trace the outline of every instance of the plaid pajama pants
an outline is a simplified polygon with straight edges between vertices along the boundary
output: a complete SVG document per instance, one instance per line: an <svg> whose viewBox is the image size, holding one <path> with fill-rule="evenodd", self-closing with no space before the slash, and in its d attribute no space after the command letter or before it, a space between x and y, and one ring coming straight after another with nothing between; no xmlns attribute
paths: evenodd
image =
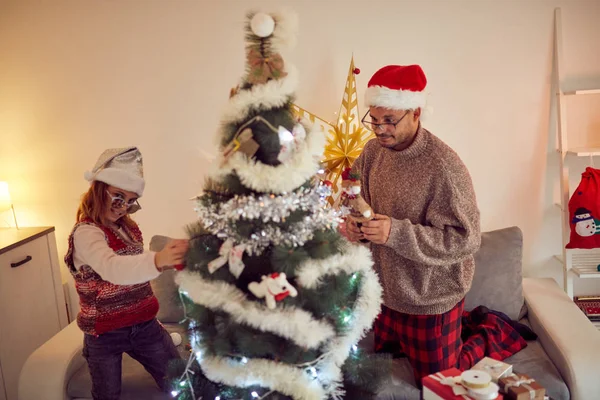
<svg viewBox="0 0 600 400"><path fill-rule="evenodd" d="M375 352L391 352L407 357L413 369L416 382L420 386L422 377L453 367L463 370L468 369L486 356L502 360L524 348L527 344L517 331L505 321L492 313L488 313L476 321L471 320L470 313L464 311L464 299L446 313L434 315L408 315L382 306L382 311L374 325ZM467 337L462 337L464 323L469 333Z"/></svg>

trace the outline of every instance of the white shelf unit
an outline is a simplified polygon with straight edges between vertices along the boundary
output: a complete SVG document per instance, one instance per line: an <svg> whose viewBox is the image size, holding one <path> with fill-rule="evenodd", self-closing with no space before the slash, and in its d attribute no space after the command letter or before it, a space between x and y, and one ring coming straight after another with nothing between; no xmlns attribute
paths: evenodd
<svg viewBox="0 0 600 400"><path fill-rule="evenodd" d="M564 95L570 96L572 95L576 95L595 94L600 94L600 89L581 89L583 90L578 90L568 91L564 92Z"/></svg>
<svg viewBox="0 0 600 400"><path fill-rule="evenodd" d="M570 198L569 179L569 157L587 157L592 158L600 155L600 148L595 147L583 148L569 148L568 143L566 96L595 95L600 95L600 88L591 88L567 91L562 91L563 74L562 67L563 57L562 34L561 12L560 8L555 8L554 54L554 70L553 81L556 98L558 149L560 160L560 202L555 205L561 209L562 243L562 254L555 256L563 265L563 288L572 299L574 295L574 279L581 279L600 278L598 267L600 263L600 249L585 250L581 249L566 249L566 245L570 239L570 219L568 204Z"/></svg>
<svg viewBox="0 0 600 400"><path fill-rule="evenodd" d="M589 147L591 148L573 148L568 150L567 153L570 155L581 157L600 156L600 148L593 148Z"/></svg>
<svg viewBox="0 0 600 400"><path fill-rule="evenodd" d="M574 249L566 251L571 258L570 263L572 272L579 278L600 278L600 272L598 272L598 266L600 263L600 251L596 249L591 250ZM564 260L562 255L556 256L557 260L564 264Z"/></svg>

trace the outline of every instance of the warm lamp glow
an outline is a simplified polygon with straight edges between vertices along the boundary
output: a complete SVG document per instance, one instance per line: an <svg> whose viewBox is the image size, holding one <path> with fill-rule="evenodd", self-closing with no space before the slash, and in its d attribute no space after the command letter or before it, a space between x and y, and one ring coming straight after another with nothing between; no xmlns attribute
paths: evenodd
<svg viewBox="0 0 600 400"><path fill-rule="evenodd" d="M13 216L15 223L15 228L19 229L14 210L11 200L7 182L0 182L0 212L9 211L7 210L12 210Z"/></svg>
<svg viewBox="0 0 600 400"><path fill-rule="evenodd" d="M8 184L7 182L0 182L0 212L3 212L11 209L12 208L12 204L9 191Z"/></svg>

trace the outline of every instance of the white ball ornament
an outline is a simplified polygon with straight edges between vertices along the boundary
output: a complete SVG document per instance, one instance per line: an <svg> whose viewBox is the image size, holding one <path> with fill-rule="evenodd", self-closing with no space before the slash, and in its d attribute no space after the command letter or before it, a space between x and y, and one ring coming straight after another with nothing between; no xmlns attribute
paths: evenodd
<svg viewBox="0 0 600 400"><path fill-rule="evenodd" d="M263 13L257 13L252 17L250 26L253 33L258 36L263 38L269 36L273 33L275 25L275 21L270 15Z"/></svg>
<svg viewBox="0 0 600 400"><path fill-rule="evenodd" d="M179 346L182 342L182 338L180 334L175 332L174 332L170 334L170 335L173 342L174 346Z"/></svg>

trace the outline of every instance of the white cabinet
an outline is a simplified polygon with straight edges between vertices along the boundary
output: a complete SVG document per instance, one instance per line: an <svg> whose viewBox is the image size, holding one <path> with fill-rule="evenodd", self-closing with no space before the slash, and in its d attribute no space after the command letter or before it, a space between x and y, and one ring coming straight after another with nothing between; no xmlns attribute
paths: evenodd
<svg viewBox="0 0 600 400"><path fill-rule="evenodd" d="M68 324L66 307L59 267L55 236L53 227L0 229L0 400L18 400L18 382L21 368L30 354Z"/></svg>

